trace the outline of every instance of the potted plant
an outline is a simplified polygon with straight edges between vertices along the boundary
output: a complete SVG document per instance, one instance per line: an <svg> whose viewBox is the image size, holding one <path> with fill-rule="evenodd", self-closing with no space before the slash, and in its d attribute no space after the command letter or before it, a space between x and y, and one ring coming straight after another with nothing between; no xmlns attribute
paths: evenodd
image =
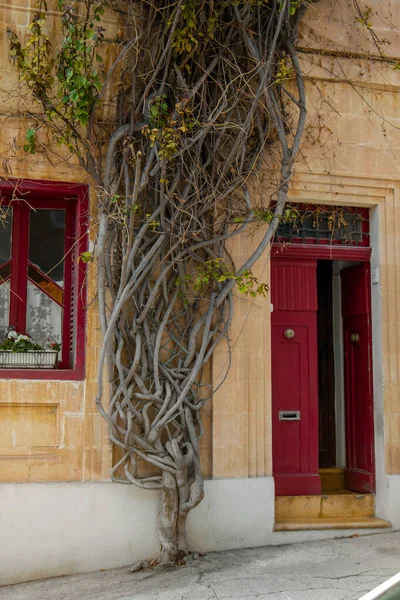
<svg viewBox="0 0 400 600"><path fill-rule="evenodd" d="M21 369L56 368L58 361L58 354L61 348L60 344L55 341L48 339L44 346L33 342L30 336L16 332L14 328L10 328L5 339L0 344L0 368Z"/></svg>

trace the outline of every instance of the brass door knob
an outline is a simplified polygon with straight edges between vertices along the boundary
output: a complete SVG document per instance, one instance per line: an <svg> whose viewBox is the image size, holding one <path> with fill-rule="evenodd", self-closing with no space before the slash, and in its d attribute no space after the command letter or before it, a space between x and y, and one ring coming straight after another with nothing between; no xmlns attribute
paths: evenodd
<svg viewBox="0 0 400 600"><path fill-rule="evenodd" d="M290 329L286 329L288 330L285 330L284 335L287 339L292 339L295 335L295 334L294 330Z"/></svg>

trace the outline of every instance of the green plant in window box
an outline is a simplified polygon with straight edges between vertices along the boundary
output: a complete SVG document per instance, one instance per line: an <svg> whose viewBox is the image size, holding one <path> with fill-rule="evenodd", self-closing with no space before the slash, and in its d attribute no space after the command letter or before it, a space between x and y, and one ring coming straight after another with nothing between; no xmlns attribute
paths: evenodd
<svg viewBox="0 0 400 600"><path fill-rule="evenodd" d="M54 368L57 366L58 356L61 346L58 342L49 338L44 346L33 342L30 335L20 334L12 328L7 332L6 338L0 344L0 368Z"/></svg>

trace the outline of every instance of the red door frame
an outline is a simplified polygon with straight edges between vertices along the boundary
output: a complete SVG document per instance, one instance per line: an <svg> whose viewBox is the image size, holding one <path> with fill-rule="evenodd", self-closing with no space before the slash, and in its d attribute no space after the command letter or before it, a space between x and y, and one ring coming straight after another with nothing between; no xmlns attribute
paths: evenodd
<svg viewBox="0 0 400 600"><path fill-rule="evenodd" d="M363 263L369 263L371 257L372 249L368 247L361 247L307 244L285 244L273 243L271 250L271 258L278 257L296 259L310 259L355 261ZM370 314L369 325L369 333L370 353L372 357L372 334L371 325L372 319ZM373 440L374 434L373 410L372 413L372 421L370 424ZM375 467L374 460L372 460L373 478L373 482L375 479ZM373 392L373 383L371 380L371 389ZM370 371L372 379L372 363ZM346 437L348 430L346 423Z"/></svg>
<svg viewBox="0 0 400 600"><path fill-rule="evenodd" d="M286 244L273 243L271 251L271 257L276 257L281 256L282 258L307 259L334 260L369 262L370 260L372 249L367 247L336 246L304 244Z"/></svg>

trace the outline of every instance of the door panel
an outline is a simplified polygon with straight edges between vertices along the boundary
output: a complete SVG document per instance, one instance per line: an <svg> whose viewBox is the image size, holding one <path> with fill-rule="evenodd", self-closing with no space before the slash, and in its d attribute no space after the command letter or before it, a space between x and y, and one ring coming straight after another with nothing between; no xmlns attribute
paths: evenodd
<svg viewBox="0 0 400 600"><path fill-rule="evenodd" d="M271 291L273 303L272 324L272 393L273 467L276 495L303 495L320 493L320 479L318 473L318 403L316 295L316 261L291 261L275 258L271 263Z"/></svg>
<svg viewBox="0 0 400 600"><path fill-rule="evenodd" d="M371 341L370 294L370 268L367 263L345 269L341 272L342 288L342 303L344 346L344 368L346 419L346 458L345 481L346 488L361 492L373 492L375 484L374 478L373 425L372 366Z"/></svg>
<svg viewBox="0 0 400 600"><path fill-rule="evenodd" d="M286 314L281 325L275 324L272 329L272 337L275 357L279 356L278 360L271 359L274 375L274 396L278 398L285 397L284 407L286 411L299 411L305 415L301 405L302 388L307 381L302 380L301 373L304 369L304 364L300 364L302 357L307 353L308 339L307 326L295 326L296 338L292 341L286 340L283 333L287 319ZM283 421L279 417L280 402L274 411L275 424L274 452L278 459L275 465L275 472L284 474L301 472L302 454L302 443L301 426L305 423L300 420ZM293 319L289 323L294 326ZM288 373L288 365L290 365L290 373Z"/></svg>

